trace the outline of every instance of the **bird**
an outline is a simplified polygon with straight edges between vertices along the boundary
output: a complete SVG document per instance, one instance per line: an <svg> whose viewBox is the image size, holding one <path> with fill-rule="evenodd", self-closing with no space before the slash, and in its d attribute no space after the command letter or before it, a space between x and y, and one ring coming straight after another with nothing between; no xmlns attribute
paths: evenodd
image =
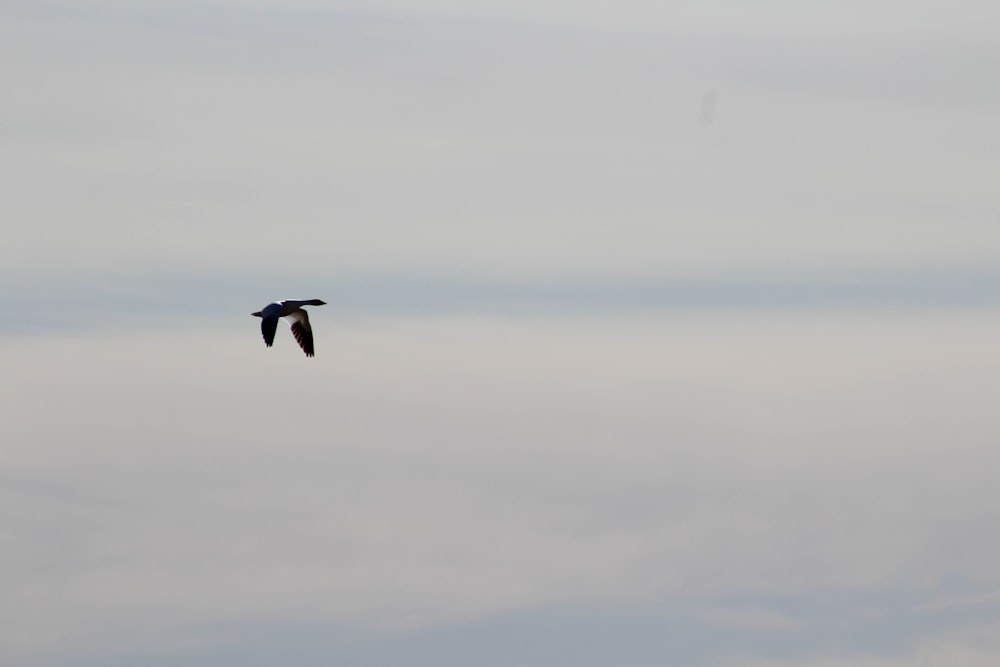
<svg viewBox="0 0 1000 667"><path fill-rule="evenodd" d="M278 319L283 317L289 320L292 333L307 357L311 357L315 355L313 334L307 311L301 308L307 305L315 306L326 305L324 301L318 299L300 300L289 299L271 303L266 306L260 311L252 313L252 316L262 318L261 329L266 347L272 347L276 332Z"/></svg>

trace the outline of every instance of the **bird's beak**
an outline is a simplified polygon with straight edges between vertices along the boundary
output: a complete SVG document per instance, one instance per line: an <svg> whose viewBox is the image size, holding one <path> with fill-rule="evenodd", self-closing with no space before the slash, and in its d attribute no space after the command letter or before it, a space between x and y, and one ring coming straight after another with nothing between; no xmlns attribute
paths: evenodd
<svg viewBox="0 0 1000 667"><path fill-rule="evenodd" d="M262 317L262 312L258 311L258 312L251 313L252 316L258 317Z"/></svg>

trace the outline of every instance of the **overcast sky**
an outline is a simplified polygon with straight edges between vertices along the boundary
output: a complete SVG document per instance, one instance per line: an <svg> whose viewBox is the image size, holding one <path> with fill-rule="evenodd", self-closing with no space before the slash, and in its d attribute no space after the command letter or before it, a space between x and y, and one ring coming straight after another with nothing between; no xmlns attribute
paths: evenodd
<svg viewBox="0 0 1000 667"><path fill-rule="evenodd" d="M0 7L0 340L0 665L32 667L250 667L280 664L400 667L883 667L997 664L1000 659L1000 418L1000 270L1000 86L1000 6L990 2L527 2L247 0L148 2L7 0ZM318 356L306 360L283 324L268 350L250 313L276 298L322 298L330 305L312 309Z"/></svg>

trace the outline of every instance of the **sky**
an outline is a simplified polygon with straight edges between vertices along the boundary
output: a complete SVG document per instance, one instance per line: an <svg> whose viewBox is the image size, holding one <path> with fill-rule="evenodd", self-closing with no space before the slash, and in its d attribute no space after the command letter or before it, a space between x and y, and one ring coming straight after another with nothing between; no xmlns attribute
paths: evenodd
<svg viewBox="0 0 1000 667"><path fill-rule="evenodd" d="M0 665L24 667L320 667L875 667L994 666L1000 658L1000 425L993 400L1000 388L999 88L994 85L1000 7L987 1L707 2L192 0L7 0L0 8L0 342ZM307 360L284 325L268 350L250 313L278 298L322 298L328 305L311 309L317 356Z"/></svg>

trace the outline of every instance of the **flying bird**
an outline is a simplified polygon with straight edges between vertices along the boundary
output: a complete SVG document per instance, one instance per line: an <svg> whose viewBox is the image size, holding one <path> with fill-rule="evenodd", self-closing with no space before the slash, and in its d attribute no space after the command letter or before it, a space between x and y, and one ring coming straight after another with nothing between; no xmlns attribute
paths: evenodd
<svg viewBox="0 0 1000 667"><path fill-rule="evenodd" d="M272 346L276 332L278 319L283 317L289 320L292 333L307 357L313 357L315 353L313 335L307 312L301 308L307 305L318 306L327 304L323 301L318 299L308 300L284 300L268 304L260 311L252 313L253 316L262 318L261 329L264 341L268 347Z"/></svg>

